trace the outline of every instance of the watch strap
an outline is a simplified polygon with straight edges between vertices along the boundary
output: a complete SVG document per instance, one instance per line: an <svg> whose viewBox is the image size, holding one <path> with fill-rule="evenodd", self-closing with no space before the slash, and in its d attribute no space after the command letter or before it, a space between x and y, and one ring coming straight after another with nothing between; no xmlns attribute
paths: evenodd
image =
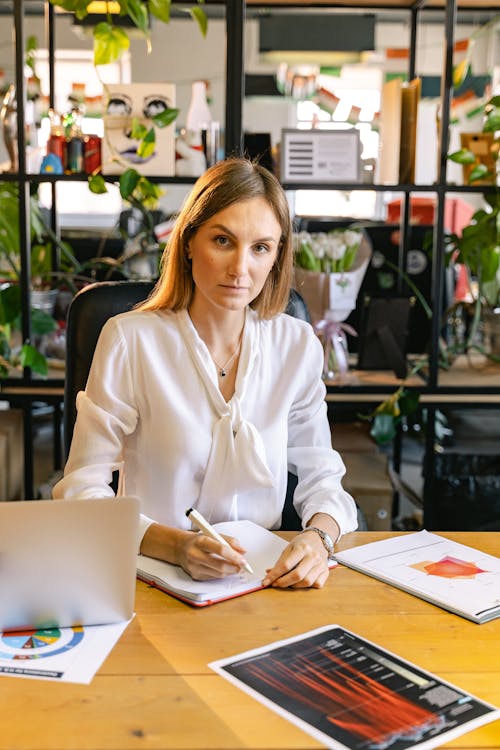
<svg viewBox="0 0 500 750"><path fill-rule="evenodd" d="M326 532L319 528L314 526L308 526L300 533L305 533L311 531L317 533L320 537L324 547L328 554L328 559L330 560L334 559L334 543L330 535Z"/></svg>

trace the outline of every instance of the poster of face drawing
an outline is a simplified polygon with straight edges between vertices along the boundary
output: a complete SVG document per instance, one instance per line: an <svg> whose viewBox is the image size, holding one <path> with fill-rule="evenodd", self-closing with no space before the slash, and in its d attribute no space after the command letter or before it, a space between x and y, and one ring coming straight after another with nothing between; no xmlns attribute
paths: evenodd
<svg viewBox="0 0 500 750"><path fill-rule="evenodd" d="M130 168L136 169L140 174L152 176L171 176L175 174L175 122L164 128L155 127L156 143L154 152L145 158L138 155L137 150L139 142L132 137L132 123L135 118L149 130L153 124L152 118L166 109L175 107L175 85L170 83L131 83L129 84L109 84L106 88L107 97L104 118L103 161L103 174L120 174Z"/></svg>

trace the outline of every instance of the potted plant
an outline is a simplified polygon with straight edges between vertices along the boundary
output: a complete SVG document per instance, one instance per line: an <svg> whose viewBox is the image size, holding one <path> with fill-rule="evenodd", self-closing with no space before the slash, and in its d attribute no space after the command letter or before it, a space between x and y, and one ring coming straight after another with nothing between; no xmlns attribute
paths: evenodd
<svg viewBox="0 0 500 750"><path fill-rule="evenodd" d="M497 186L497 165L500 149L500 96L496 96L485 102L483 132L491 135L491 144L485 159L465 147L449 155L450 160L469 166L468 184L492 184L493 189L484 193L484 206L474 213L468 226L463 229L461 234L451 234L447 239L447 262L460 263L465 270L467 285L466 297L456 302L450 312L458 327L463 328L463 335L457 334L448 349L450 355L466 352L474 347L495 360L500 353L500 192ZM477 338L481 323L486 334L482 345Z"/></svg>
<svg viewBox="0 0 500 750"><path fill-rule="evenodd" d="M101 21L93 28L94 48L94 64L98 66L116 62L129 47L130 40L126 29L114 23L113 16L108 10L105 21ZM166 24L170 21L171 0L117 0L120 17L126 17L143 34L149 50L151 46L149 15ZM160 195L159 188L153 184L136 170L132 168L126 170L120 179L120 192L123 199L129 202L143 214L145 228L152 229L150 209L152 204ZM144 159L155 150L156 128L166 128L174 121L180 111L175 108L169 108L151 118L153 126L147 128L135 119L132 123L132 136L138 143L137 154ZM79 20L88 15L92 0L50 0L51 4L63 10L74 13ZM197 4L185 10L197 24L204 38L208 27L206 12L202 9L203 0L199 0ZM106 183L98 168L89 178L89 186L91 191L98 194L107 192ZM120 161L116 155L115 160Z"/></svg>
<svg viewBox="0 0 500 750"><path fill-rule="evenodd" d="M113 258L94 258L83 264L76 259L67 243L60 241L45 220L36 194L32 194L29 206L31 254L31 325L34 339L56 330L57 325L52 315L54 299L61 288L74 293L84 284L94 281L95 272L99 269L116 269L121 264ZM21 263L19 221L19 197L17 184L12 182L0 182L0 376L5 377L15 370L29 365L35 373L47 375L47 360L32 342L20 342L22 300L20 286ZM52 270L52 250L55 245L60 256L59 269ZM53 298L47 305L36 296Z"/></svg>

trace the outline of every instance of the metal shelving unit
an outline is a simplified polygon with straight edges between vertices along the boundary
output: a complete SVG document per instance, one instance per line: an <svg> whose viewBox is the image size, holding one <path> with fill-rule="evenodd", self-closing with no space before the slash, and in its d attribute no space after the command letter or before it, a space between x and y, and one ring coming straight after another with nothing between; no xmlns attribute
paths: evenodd
<svg viewBox="0 0 500 750"><path fill-rule="evenodd" d="M441 90L441 130L439 172L436 184L428 185L401 184L395 185L307 185L312 189L366 190L399 192L402 196L400 266L404 266L409 245L410 199L412 193L433 192L437 199L435 219L432 276L432 308L439 311L443 293L444 262L443 243L445 233L444 218L445 199L448 192L461 193L484 193L486 188L448 185L446 181L450 107L452 87L452 57L458 8L493 12L498 9L490 2L473 2L409 0L377 3L372 0L352 2L335 2L321 0L306 7L346 10L355 8L365 10L389 9L407 12L409 17L411 46L408 67L410 79L416 75L416 41L420 12L425 9L439 9L444 15L445 54ZM226 154L242 152L242 112L244 85L244 34L246 7L244 0L226 0L225 5L227 38L226 57L226 98L225 131ZM435 437L433 428L435 413L441 402L464 404L463 397L487 397L489 405L500 407L500 387L475 385L457 387L439 385L438 351L441 322L437 314L432 321L431 344L427 380L416 386L429 413L429 426L425 451L426 475L432 477ZM29 186L43 181L53 183L54 223L55 219L55 182L82 180L86 177L28 174L26 170L24 126L24 107L18 107L19 157L19 172L2 175L0 179L18 182L20 195L20 224L22 248L21 286L23 301L23 338L30 339L30 250L28 224ZM25 495L33 494L32 403L38 400L61 406L63 395L63 380L56 378L41 381L25 369L22 378L0 381L0 396L23 408L25 433ZM353 402L373 404L394 390L394 384L350 386L329 385L329 397L332 401L352 398ZM23 74L24 26L26 0L14 0L14 24L16 48L16 84L19 101L24 101L26 93ZM50 78L53 98L54 8L45 0L47 35L51 74ZM432 478L426 487L424 515L426 527L432 528L433 513L432 500ZM267 3L266 7L305 7L305 2L284 1ZM189 178L155 178L151 181L168 184L189 183ZM303 184L288 183L283 186L288 190L305 189ZM253 9L264 4L249 0L247 5ZM60 452L60 443L54 447Z"/></svg>
<svg viewBox="0 0 500 750"><path fill-rule="evenodd" d="M31 306L30 275L29 191L31 184L52 183L52 224L57 227L55 186L57 182L87 181L85 175L51 175L31 174L27 172L25 126L26 83L24 77L25 23L29 0L14 0L13 6L14 30L16 100L25 103L17 108L18 154L18 172L1 174L0 180L18 183L19 190L20 239L21 249L22 337L24 341L31 340L30 310ZM9 401L11 405L22 409L24 417L24 493L26 497L34 497L33 476L33 403L38 401L54 405L54 462L56 469L61 459L60 425L63 396L63 380L59 378L41 379L33 376L30 368L25 368L21 378L9 378L0 380L0 399ZM211 4L225 7L226 31L226 96L225 119L225 154L241 152L242 136L243 73L243 42L245 15L245 5L239 0L224 0ZM49 52L49 79L50 83L49 104L54 105L55 12L53 6L46 0L43 4L46 30L46 46ZM150 177L151 182L166 184L194 184L195 178L163 177ZM114 176L108 174L105 178L112 181ZM57 268L57 258L53 265Z"/></svg>

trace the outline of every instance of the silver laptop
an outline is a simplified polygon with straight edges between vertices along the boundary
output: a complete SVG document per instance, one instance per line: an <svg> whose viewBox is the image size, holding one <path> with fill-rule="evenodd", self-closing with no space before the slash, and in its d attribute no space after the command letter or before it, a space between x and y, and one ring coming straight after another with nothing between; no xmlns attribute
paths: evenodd
<svg viewBox="0 0 500 750"><path fill-rule="evenodd" d="M0 502L0 630L106 624L127 620L132 616L134 608L139 502L134 496L118 498Z"/></svg>

